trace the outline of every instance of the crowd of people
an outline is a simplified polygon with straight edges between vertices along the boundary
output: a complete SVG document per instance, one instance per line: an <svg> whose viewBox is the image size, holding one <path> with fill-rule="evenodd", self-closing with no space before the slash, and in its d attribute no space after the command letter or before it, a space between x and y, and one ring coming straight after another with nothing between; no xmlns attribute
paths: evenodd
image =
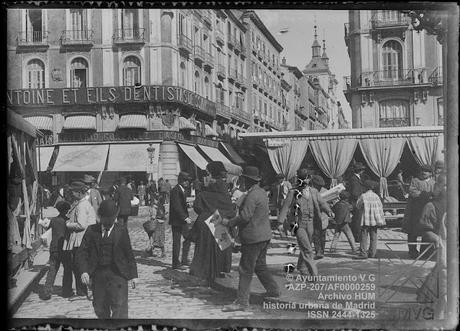
<svg viewBox="0 0 460 331"><path fill-rule="evenodd" d="M137 187L133 182L123 177L111 187L105 200L98 191L95 177L87 175L63 188L55 205L59 215L50 220L46 219L40 222L45 228L52 227L52 238L50 246L50 269L40 297L45 300L51 298L51 289L60 265L64 267L62 297L74 296L72 284L75 277L76 295L90 296L92 290L95 313L100 318L127 318L128 280L134 287L138 276L127 228L128 217L132 214L132 202L136 194L141 204L150 206L150 218L143 224L150 240L149 252L154 255L154 249L160 249L160 257L165 258L165 236L168 219L172 234L172 268L179 270L189 269L190 274L203 280L203 286L212 286L217 277L225 277L231 270L232 252L240 251L238 296L234 303L224 307L224 311L244 310L248 307L251 280L254 272L267 290L266 296L280 296L280 289L267 268L266 256L274 228L270 220L276 214L277 228L281 236L292 235L296 237L299 250L297 269L301 274L318 275L318 269L315 261L325 256L326 230L330 227L334 232L330 252L335 252L340 234L344 233L350 245L352 257L358 259L375 258L377 253L377 231L385 222L382 198L378 195L379 183L364 176L365 167L359 162L352 163L351 175L345 182L345 189L332 201L326 201L321 194L326 191L324 178L305 168L298 169L294 186L278 173L276 182L268 188L261 186L262 178L257 167L245 167L241 176L228 183L227 171L221 162L210 162L207 166L206 185L192 178L187 172L179 172L176 186L171 188L168 180L150 181L145 185L141 181ZM408 234L409 254L412 259L431 250L427 243L436 243L445 211L446 178L439 163L434 177L430 168L422 167L417 178L412 179L408 192L408 199L403 228ZM217 210L222 218L222 225L228 228L233 244L224 250L220 248L206 222ZM416 241L419 235L424 243L418 252ZM186 201L192 191L195 196L193 205ZM198 216L193 220L189 213L190 206ZM193 242L194 252L191 261L188 253ZM169 202L169 217L166 207Z"/></svg>

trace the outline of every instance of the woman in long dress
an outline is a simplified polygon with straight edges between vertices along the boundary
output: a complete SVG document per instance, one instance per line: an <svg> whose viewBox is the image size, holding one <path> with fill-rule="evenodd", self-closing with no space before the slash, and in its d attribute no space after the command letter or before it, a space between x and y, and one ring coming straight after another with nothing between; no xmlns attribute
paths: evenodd
<svg viewBox="0 0 460 331"><path fill-rule="evenodd" d="M190 234L190 239L195 242L195 249L193 258L190 269L190 274L200 278L204 280L208 286L211 286L215 279L224 273L230 272L231 266L231 257L232 251L230 246L222 252L210 230L204 221L212 215L217 209L222 218L231 218L236 215L236 211L227 188L227 185L225 180L227 173L222 162L215 161L208 164L207 169L213 179L209 185L197 196L193 207L198 216Z"/></svg>

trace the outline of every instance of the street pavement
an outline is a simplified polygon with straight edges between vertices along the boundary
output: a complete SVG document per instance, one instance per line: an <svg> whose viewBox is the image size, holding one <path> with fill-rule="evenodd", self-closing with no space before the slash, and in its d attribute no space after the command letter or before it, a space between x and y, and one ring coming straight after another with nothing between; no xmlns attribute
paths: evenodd
<svg viewBox="0 0 460 331"><path fill-rule="evenodd" d="M147 236L141 224L148 219L149 213L147 207L141 207L138 217L130 217L128 225L129 232L138 267L139 281L135 289L129 289L129 318L220 319L305 319L305 310L293 309L273 309L264 305L260 294L265 291L259 281L254 277L250 307L247 311L226 313L221 311L222 307L234 300L238 283L238 266L240 253L233 254L232 271L226 278L219 278L214 289L200 286L199 280L189 275L187 271L171 270L171 260L172 240L170 227L166 226L166 258L150 257L145 251L149 245ZM406 234L397 229L390 228L378 230L378 250L377 259L353 260L349 246L344 235L340 238L336 253L328 253L332 232L328 230L325 258L316 262L321 275L354 275L369 278L370 274L378 275L375 281L377 297L375 301L378 307L394 304L405 305L415 302L416 290L434 265L434 261L412 261L407 258ZM84 297L75 297L68 299L61 298L62 268L58 272L52 298L46 302L39 299L38 294L45 281L45 276L25 300L15 314L15 318L96 318L90 301ZM273 302L315 302L319 303L327 301L318 296L319 291L312 290L308 291L298 286L299 280L287 279L283 266L290 262L296 265L298 253L290 255L286 247L290 243L295 243L295 238L281 238L275 235L267 256L267 263L282 291L282 296ZM399 281L409 274L414 279L404 282ZM329 289L325 294L339 291ZM193 256L193 245L189 257ZM196 216L191 209L192 218Z"/></svg>

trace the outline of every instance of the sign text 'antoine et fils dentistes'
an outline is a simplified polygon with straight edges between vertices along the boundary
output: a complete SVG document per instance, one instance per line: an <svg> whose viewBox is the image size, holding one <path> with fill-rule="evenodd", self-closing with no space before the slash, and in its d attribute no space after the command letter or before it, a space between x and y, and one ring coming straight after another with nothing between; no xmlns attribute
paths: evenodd
<svg viewBox="0 0 460 331"><path fill-rule="evenodd" d="M181 87L171 86L153 86L133 86L111 87L64 88L58 88L32 89L28 90L24 89L12 90L7 90L7 101L9 106L51 106L74 105L87 105L98 104L144 102L173 102L185 104L198 109L211 115L215 115L216 108L213 102L204 98L197 94Z"/></svg>

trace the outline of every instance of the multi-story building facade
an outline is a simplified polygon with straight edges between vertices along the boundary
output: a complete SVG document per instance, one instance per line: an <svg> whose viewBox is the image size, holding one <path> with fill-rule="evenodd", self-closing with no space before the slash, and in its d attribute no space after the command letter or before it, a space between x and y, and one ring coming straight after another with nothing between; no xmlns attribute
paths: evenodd
<svg viewBox="0 0 460 331"><path fill-rule="evenodd" d="M283 105L282 99L281 74L279 57L282 47L266 27L256 13L253 10L237 11L246 28L246 43L249 54L247 64L248 80L248 106L252 113L253 121L252 129L255 131L285 130L286 109Z"/></svg>
<svg viewBox="0 0 460 331"><path fill-rule="evenodd" d="M424 31L417 32L409 28L410 19L398 11L390 10L350 10L349 15L349 22L345 24L345 41L351 61L351 77L345 77L345 95L352 108L352 124L353 128L370 127L423 126L443 125L442 70L441 46L435 36L429 35Z"/></svg>
<svg viewBox="0 0 460 331"><path fill-rule="evenodd" d="M54 148L55 162L51 169L62 175L62 181L67 181L66 172L80 170L87 172L101 173L106 163L106 173L138 172L141 177L150 171L155 179L161 177L169 179L174 183L179 170L185 169L198 174L198 169L203 169L207 160L222 157L218 154L219 139L247 130L252 123L248 107L246 76L245 26L229 11L210 10L121 9L18 9L8 11L8 106L24 116L42 131L41 145ZM73 161L72 156L81 155L80 163Z"/></svg>

